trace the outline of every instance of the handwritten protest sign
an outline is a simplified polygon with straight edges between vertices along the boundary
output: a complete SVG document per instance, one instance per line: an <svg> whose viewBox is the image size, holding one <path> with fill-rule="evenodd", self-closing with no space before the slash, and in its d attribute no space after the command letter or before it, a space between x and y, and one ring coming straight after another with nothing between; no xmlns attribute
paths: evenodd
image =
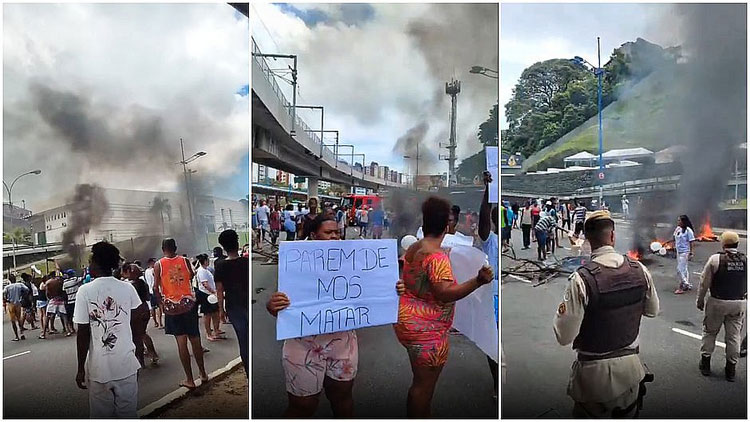
<svg viewBox="0 0 750 422"><path fill-rule="evenodd" d="M397 244L395 239L357 240L281 242L279 250L278 279L278 290L289 296L290 306L277 315L277 340L350 330L365 327L396 323L399 303L395 285L398 279Z"/></svg>
<svg viewBox="0 0 750 422"><path fill-rule="evenodd" d="M473 342L486 354L496 362L498 361L498 344L499 338L495 307L495 302L497 295L497 283L490 283L479 288L466 297L456 302L453 327L459 331ZM486 262L486 255L478 249L464 246L455 246L450 253L451 266L458 282L462 283L476 276L478 271Z"/></svg>
<svg viewBox="0 0 750 422"><path fill-rule="evenodd" d="M456 246L473 246L474 238L470 237L457 232L455 235L451 234L445 234L441 243L440 248L452 248Z"/></svg>
<svg viewBox="0 0 750 422"><path fill-rule="evenodd" d="M499 180L498 163L499 159L498 154L498 146L489 146L485 147L486 159L486 165L487 171L489 171L492 177L492 181L489 187L489 203L498 203L499 187Z"/></svg>

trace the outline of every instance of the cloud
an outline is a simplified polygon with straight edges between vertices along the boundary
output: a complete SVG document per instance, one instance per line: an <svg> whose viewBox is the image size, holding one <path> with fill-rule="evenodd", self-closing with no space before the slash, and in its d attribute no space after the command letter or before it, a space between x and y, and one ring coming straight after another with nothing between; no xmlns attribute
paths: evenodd
<svg viewBox="0 0 750 422"><path fill-rule="evenodd" d="M326 127L340 129L343 142L356 144L357 151L367 154L367 160L406 170L401 151L393 151L396 141L412 128L425 124L425 149L420 154L431 154L436 164L430 171L441 172L448 170L445 162L437 163L437 154L448 154L445 149L439 151L438 142L447 143L450 98L445 93L445 84L454 76L462 81L462 91L458 98L458 158L464 158L482 148L476 138L478 127L488 116L489 110L497 100L497 80L467 73L471 66L479 65L498 70L498 10L495 4L374 4L352 9L350 5L312 5L294 4L294 9L305 10L304 14L277 5L254 3L251 9L251 26L254 38L263 52L298 54L299 101L305 104L325 106ZM314 128L320 115L302 109L299 114ZM319 18L314 22L304 17L315 13ZM281 83L282 88L292 97L287 84Z"/></svg>
<svg viewBox="0 0 750 422"><path fill-rule="evenodd" d="M179 138L184 138L187 154L202 150L208 153L192 166L208 179L207 186L221 190L214 183L232 176L241 177L239 157L245 156L248 148L248 97L236 94L247 84L248 52L248 20L225 4L129 4L10 4L4 6L4 180L33 168L42 168L43 174L19 184L14 196L21 195L32 207L62 191L70 193L76 183L97 183L106 187L157 190L178 188L181 168L173 164L180 160Z"/></svg>

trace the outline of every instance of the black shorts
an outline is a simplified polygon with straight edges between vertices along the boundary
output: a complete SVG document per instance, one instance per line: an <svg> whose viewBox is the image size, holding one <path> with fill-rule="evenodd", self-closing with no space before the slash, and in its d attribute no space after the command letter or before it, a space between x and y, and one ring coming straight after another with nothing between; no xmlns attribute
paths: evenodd
<svg viewBox="0 0 750 422"><path fill-rule="evenodd" d="M575 225L574 233L577 235L582 232L583 232L584 228L584 222L576 222Z"/></svg>
<svg viewBox="0 0 750 422"><path fill-rule="evenodd" d="M209 295L199 290L196 290L197 303L200 307L200 313L204 315L213 313L218 311L219 307L218 308L218 303L214 304L209 303L207 299Z"/></svg>
<svg viewBox="0 0 750 422"><path fill-rule="evenodd" d="M501 233L501 240L510 240L511 238L511 227L509 226L505 226L507 227L502 228Z"/></svg>
<svg viewBox="0 0 750 422"><path fill-rule="evenodd" d="M150 302L152 310L158 307L160 303L159 296L155 294L151 294Z"/></svg>
<svg viewBox="0 0 750 422"><path fill-rule="evenodd" d="M178 335L200 336L198 320L198 306L193 306L191 310L185 313L178 315L165 315L165 333L169 335L180 336Z"/></svg>

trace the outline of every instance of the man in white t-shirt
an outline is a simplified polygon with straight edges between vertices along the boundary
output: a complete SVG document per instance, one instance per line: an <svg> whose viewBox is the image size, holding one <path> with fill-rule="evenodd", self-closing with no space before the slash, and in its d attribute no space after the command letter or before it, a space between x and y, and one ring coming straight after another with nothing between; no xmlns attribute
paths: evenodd
<svg viewBox="0 0 750 422"><path fill-rule="evenodd" d="M262 243L265 238L265 233L270 231L270 226L269 222L270 210L268 206L266 205L264 200L261 200L259 205L256 210L256 214L260 233L260 243L262 248Z"/></svg>
<svg viewBox="0 0 750 422"><path fill-rule="evenodd" d="M161 304L159 297L153 294L154 280L154 267L156 260L155 258L150 258L147 262L147 267L144 273L144 278L149 288L150 300L150 311L151 317L154 322L156 328L163 328L163 322Z"/></svg>
<svg viewBox="0 0 750 422"><path fill-rule="evenodd" d="M209 258L207 254L202 254L197 256L199 264L196 273L198 284L197 302L200 307L200 311L203 315L206 336L209 341L215 341L221 339L226 339L224 331L220 330L219 317L219 306L217 302L213 303L209 302L209 296L217 294L214 276L208 268ZM213 330L211 330L211 323L213 323Z"/></svg>
<svg viewBox="0 0 750 422"><path fill-rule="evenodd" d="M141 305L141 301L134 287L130 283L119 280L111 276L113 270L119 267L120 259L119 251L114 245L104 242L93 244L90 269L93 280L79 288L76 298L73 320L78 325L77 340L78 370L75 381L80 389L89 389L90 418L136 418L138 395L137 372L140 366L136 357L130 321L136 321L140 312L145 312L145 308L136 309Z"/></svg>

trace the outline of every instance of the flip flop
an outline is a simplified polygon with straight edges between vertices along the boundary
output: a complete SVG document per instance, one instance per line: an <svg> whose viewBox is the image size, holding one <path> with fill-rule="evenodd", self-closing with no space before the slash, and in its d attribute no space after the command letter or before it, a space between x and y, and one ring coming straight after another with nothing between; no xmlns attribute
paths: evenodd
<svg viewBox="0 0 750 422"><path fill-rule="evenodd" d="M67 332L65 335L66 337L70 337L72 334L73 333Z"/></svg>
<svg viewBox="0 0 750 422"><path fill-rule="evenodd" d="M15 338L10 341L17 342L21 339L17 338Z"/></svg>
<svg viewBox="0 0 750 422"><path fill-rule="evenodd" d="M42 339L46 339L45 335L41 335L37 338Z"/></svg>
<svg viewBox="0 0 750 422"><path fill-rule="evenodd" d="M184 387L190 390L193 390L198 387L194 385L192 386L186 384L185 381L181 381L179 384L180 387Z"/></svg>

